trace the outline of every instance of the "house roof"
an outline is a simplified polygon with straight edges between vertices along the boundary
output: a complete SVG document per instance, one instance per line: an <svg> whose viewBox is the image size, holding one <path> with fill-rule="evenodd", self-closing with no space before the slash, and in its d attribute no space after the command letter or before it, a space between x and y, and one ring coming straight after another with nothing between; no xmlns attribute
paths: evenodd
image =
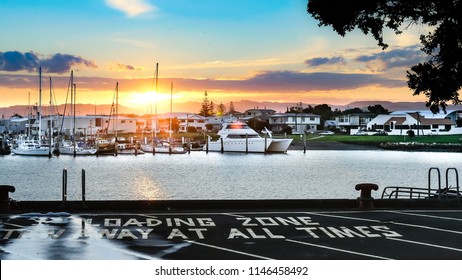
<svg viewBox="0 0 462 280"><path fill-rule="evenodd" d="M446 113L442 111L436 114L429 110L425 110L417 111L413 110L415 111L395 111L389 114L392 115L399 115L408 114L410 115L419 113L417 114L419 114L427 119L443 119L447 117L451 114L460 110L446 110Z"/></svg>
<svg viewBox="0 0 462 280"><path fill-rule="evenodd" d="M394 123L395 121L396 125L402 125L406 120L406 118L404 117L391 117L391 118L387 120L384 124L386 125L390 125L393 121Z"/></svg>
<svg viewBox="0 0 462 280"><path fill-rule="evenodd" d="M319 117L321 116L310 113L277 113L270 116L273 117L296 117L294 116L301 117Z"/></svg>
<svg viewBox="0 0 462 280"><path fill-rule="evenodd" d="M429 119L424 116L423 116L418 113L409 113L410 116L419 122L423 125L451 125L455 123L453 121L449 119L439 118Z"/></svg>

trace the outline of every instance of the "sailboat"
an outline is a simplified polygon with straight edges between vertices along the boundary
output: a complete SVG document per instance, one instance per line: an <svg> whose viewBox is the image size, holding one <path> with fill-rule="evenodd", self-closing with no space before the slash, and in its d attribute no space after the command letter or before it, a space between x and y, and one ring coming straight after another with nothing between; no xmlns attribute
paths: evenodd
<svg viewBox="0 0 462 280"><path fill-rule="evenodd" d="M173 82L171 85L171 96L170 109L169 140L167 141L159 141L157 138L157 100L156 100L155 123L155 127L151 124L151 142L149 143L141 144L141 148L144 152L153 154L158 153L179 154L183 154L187 152L182 146L173 145L172 140L172 102L173 86ZM155 92L157 96L158 90L158 63L156 63L155 78L155 85L156 87ZM151 114L152 117L152 111Z"/></svg>
<svg viewBox="0 0 462 280"><path fill-rule="evenodd" d="M118 99L118 82L117 82L110 113L110 118L105 129L102 130L105 135L104 137L98 136L95 142L96 142L97 148L97 155L117 155L117 122L115 122L115 128L113 128L113 131L115 131L115 137L112 139L108 139L107 135L108 133L112 115L114 114L114 110L116 110L115 115L117 115L118 111L117 105L116 107L114 103L119 101L114 101L114 99Z"/></svg>
<svg viewBox="0 0 462 280"><path fill-rule="evenodd" d="M38 139L33 137L30 135L21 135L16 139L16 143L11 152L16 155L33 156L45 156L52 157L51 149L50 148L52 136L49 137L50 141L49 145L42 145L41 140L41 129L42 107L42 71L40 66L39 68L39 101L38 124Z"/></svg>
<svg viewBox="0 0 462 280"><path fill-rule="evenodd" d="M75 129L76 125L75 121L76 113L75 107L76 101L76 86L73 82L73 73L71 70L71 80L70 84L71 90L71 110L73 118L72 125L72 136L71 141L62 141L59 150L60 154L77 156L77 155L81 156L86 155L96 155L98 149L94 147L88 147L86 141L82 142L76 142L76 136Z"/></svg>

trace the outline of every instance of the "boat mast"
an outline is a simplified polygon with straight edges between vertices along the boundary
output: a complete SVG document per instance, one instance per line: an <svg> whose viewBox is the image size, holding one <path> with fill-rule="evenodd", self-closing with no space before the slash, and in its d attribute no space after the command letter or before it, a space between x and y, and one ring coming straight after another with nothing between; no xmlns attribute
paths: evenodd
<svg viewBox="0 0 462 280"><path fill-rule="evenodd" d="M115 121L115 135L116 145L117 143L117 127L118 123L117 125L118 119L118 81L116 84L116 104Z"/></svg>
<svg viewBox="0 0 462 280"><path fill-rule="evenodd" d="M40 66L39 68L39 108L38 119L39 127L38 134L39 142L39 146L41 146L41 122L42 104L42 70Z"/></svg>
<svg viewBox="0 0 462 280"><path fill-rule="evenodd" d="M52 156L52 152L51 150L52 144L52 137L53 139L52 130L52 81L51 77L49 77L50 87L50 93L49 110L50 113L49 118L49 158L53 157Z"/></svg>
<svg viewBox="0 0 462 280"><path fill-rule="evenodd" d="M28 106L29 104L28 111L28 124L27 135L27 139L30 139L31 137L32 132L31 131L31 126L32 112L33 111L30 100L30 92L28 92Z"/></svg>
<svg viewBox="0 0 462 280"><path fill-rule="evenodd" d="M171 82L171 91L170 106L170 110L169 127L169 142L171 142L172 136L172 107L173 91L173 82Z"/></svg>
<svg viewBox="0 0 462 280"><path fill-rule="evenodd" d="M157 104L158 86L158 63L156 63L155 78L155 126L154 135L156 139L157 137L157 128L158 124L157 109Z"/></svg>
<svg viewBox="0 0 462 280"><path fill-rule="evenodd" d="M74 91L72 103L73 103L73 154L75 158L76 156L76 135L75 131L76 125L76 84L73 84L73 93Z"/></svg>

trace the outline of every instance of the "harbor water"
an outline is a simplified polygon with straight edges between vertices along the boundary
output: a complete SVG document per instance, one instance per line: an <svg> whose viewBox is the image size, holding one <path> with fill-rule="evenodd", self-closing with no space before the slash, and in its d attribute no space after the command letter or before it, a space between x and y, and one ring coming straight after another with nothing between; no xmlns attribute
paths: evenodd
<svg viewBox="0 0 462 280"><path fill-rule="evenodd" d="M460 172L462 160L459 153L380 151L306 151L308 152L290 150L287 154L229 154L197 152L178 155L159 154L78 157L66 156L47 158L9 155L0 157L0 185L14 185L16 191L9 196L16 200L62 200L62 179L63 169L67 170L68 184L68 200L80 200L82 191L81 173L84 168L86 176L86 200L156 200L241 199L351 199L358 197L358 193L354 188L357 183L376 183L381 188L372 196L379 198L385 186L428 187L428 169L437 166L441 171L442 183L445 184L445 169L456 168ZM448 183L454 187L456 183L455 176L450 176ZM436 176L431 183L437 185Z"/></svg>

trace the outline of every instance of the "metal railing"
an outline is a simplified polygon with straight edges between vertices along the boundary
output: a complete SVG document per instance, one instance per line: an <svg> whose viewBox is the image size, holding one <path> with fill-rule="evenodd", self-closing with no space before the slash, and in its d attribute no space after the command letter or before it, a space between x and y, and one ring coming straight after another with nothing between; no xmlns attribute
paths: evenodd
<svg viewBox="0 0 462 280"><path fill-rule="evenodd" d="M384 188L381 198L384 199L438 199L440 202L444 200L454 199L457 200L457 205L462 198L462 195L460 191L459 179L458 172L456 168L447 168L445 175L445 186L446 187L442 188L441 179L441 173L439 168L435 167L431 167L428 171L428 184L427 188L402 187L400 186L389 186ZM450 185L449 175L452 170L455 177L455 185ZM437 178L437 187L432 187L432 182L436 181L431 176L436 172Z"/></svg>

